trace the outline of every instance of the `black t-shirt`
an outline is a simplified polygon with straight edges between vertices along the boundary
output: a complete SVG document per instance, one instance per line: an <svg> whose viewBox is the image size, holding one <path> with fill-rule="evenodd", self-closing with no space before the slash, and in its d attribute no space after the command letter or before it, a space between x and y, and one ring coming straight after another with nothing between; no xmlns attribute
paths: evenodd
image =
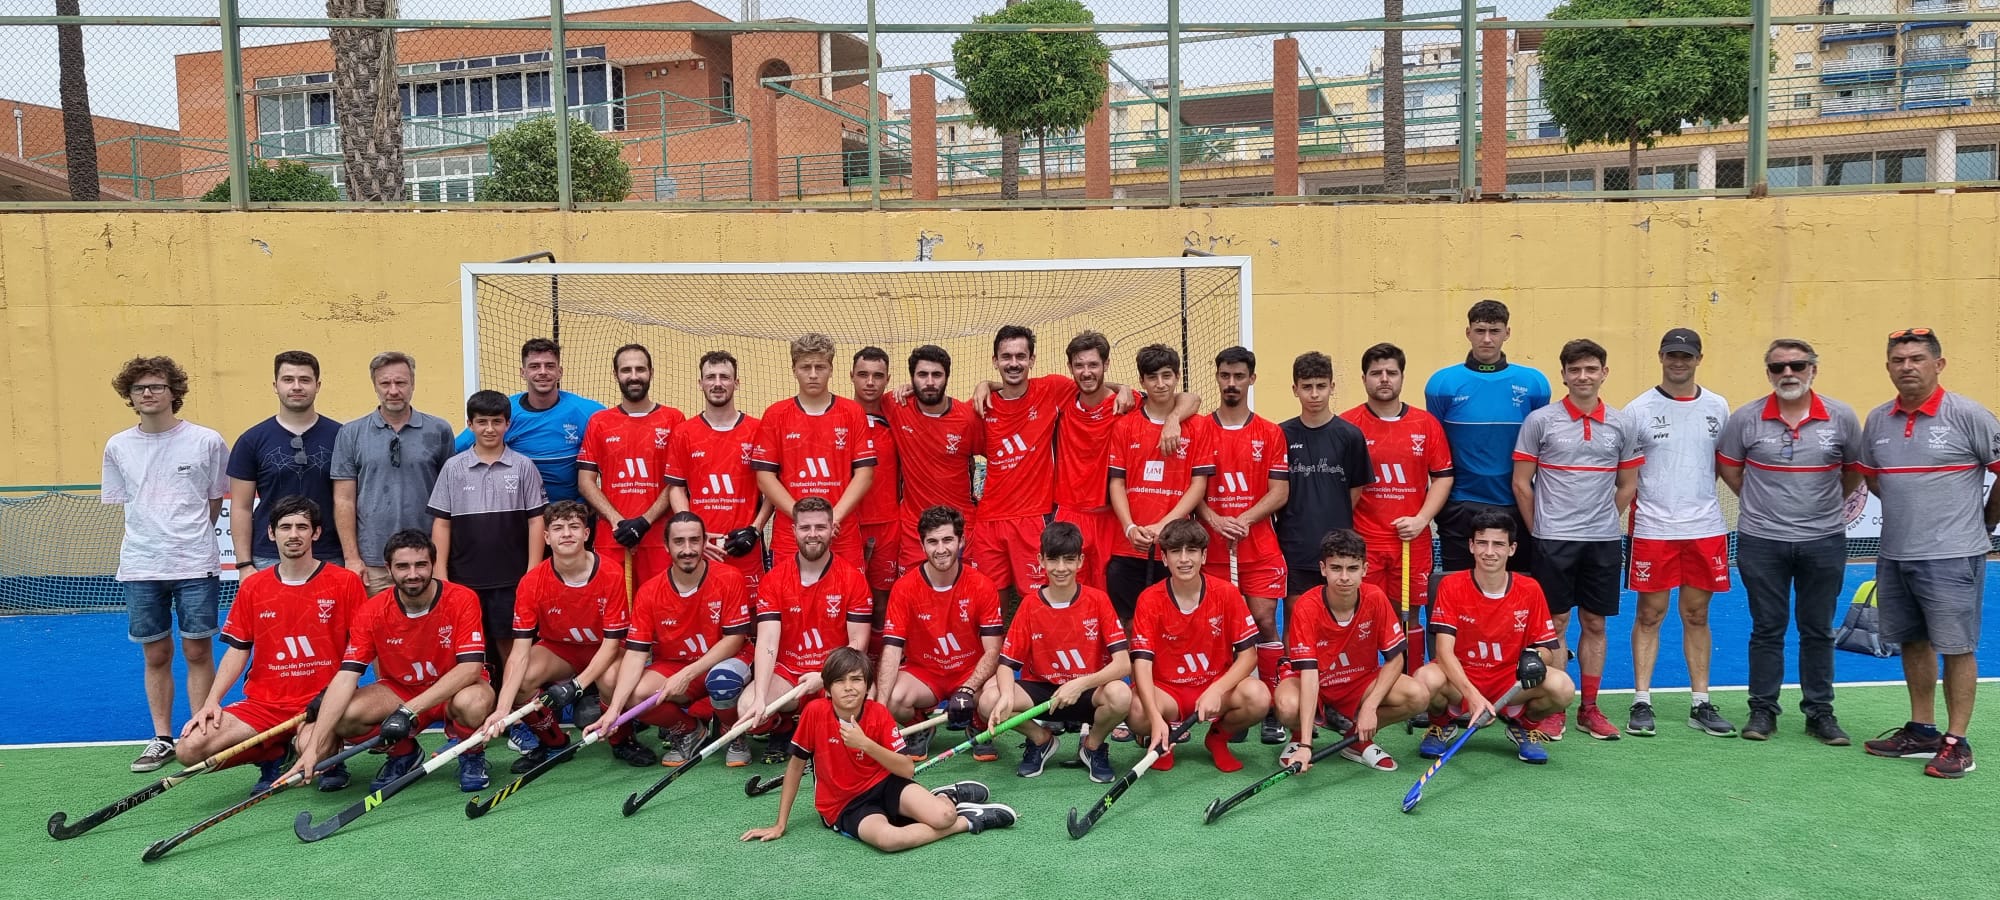
<svg viewBox="0 0 2000 900"><path fill-rule="evenodd" d="M1335 529L1353 528L1353 510L1349 490L1371 484L1374 480L1364 435L1355 425L1337 416L1319 427L1308 427L1297 416L1279 425L1287 440L1290 470L1288 503L1274 516L1274 526L1288 567L1309 572L1318 569L1318 548L1323 536Z"/></svg>
<svg viewBox="0 0 2000 900"><path fill-rule="evenodd" d="M333 492L330 472L335 443L342 424L323 414L304 434L294 435L272 416L246 430L233 447L227 466L228 477L256 482L256 506L253 517L253 557L269 559L280 555L268 531L270 505L290 495L304 496L319 505L323 523L322 537L313 544L312 553L315 559L337 561L344 559L337 531L333 526ZM231 509L231 515L242 515L244 511ZM300 441L300 447L291 445L296 436Z"/></svg>

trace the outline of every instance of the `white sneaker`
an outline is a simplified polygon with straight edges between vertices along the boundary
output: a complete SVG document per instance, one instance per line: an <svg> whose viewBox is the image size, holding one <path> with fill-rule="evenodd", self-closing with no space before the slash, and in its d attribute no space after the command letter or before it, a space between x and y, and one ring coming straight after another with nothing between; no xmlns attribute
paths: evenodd
<svg viewBox="0 0 2000 900"><path fill-rule="evenodd" d="M1342 749L1339 754L1344 758L1362 765L1375 771L1392 772L1398 770L1398 765L1393 757L1373 742L1361 742Z"/></svg>

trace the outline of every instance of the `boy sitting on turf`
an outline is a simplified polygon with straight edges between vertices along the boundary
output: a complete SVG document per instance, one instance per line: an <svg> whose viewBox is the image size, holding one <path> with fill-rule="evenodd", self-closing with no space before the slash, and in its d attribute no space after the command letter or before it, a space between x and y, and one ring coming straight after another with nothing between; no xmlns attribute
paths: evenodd
<svg viewBox="0 0 2000 900"><path fill-rule="evenodd" d="M829 653L817 675L827 694L806 704L792 738L776 824L743 833L741 840L771 841L783 837L807 762L814 764L815 807L826 827L888 853L922 846L957 833L1012 826L1017 816L1008 806L990 803L988 789L977 781L963 781L931 791L913 781L915 763L901 752L905 746L888 708L867 698L872 686L866 654L852 647L840 647Z"/></svg>
<svg viewBox="0 0 2000 900"><path fill-rule="evenodd" d="M589 542L588 506L572 499L549 504L543 513L544 535L552 555L521 578L516 594L510 647L498 696L505 702L487 719L486 730L493 735L509 711L530 700L549 684L567 681L576 694L596 683L605 694L616 688L619 672L613 666L630 621L623 567L594 552ZM537 738L538 745L522 754L509 768L515 775L530 771L570 742L557 717L559 710L542 708L522 720ZM636 740L628 726L609 734L612 755L635 768L657 764L659 758Z"/></svg>
<svg viewBox="0 0 2000 900"><path fill-rule="evenodd" d="M594 729L606 728L632 703L665 689L664 701L638 720L666 727L670 738L664 763L672 768L684 764L699 751L703 722L712 714L728 727L736 721L734 705L749 670L741 657L751 629L750 599L745 577L733 565L712 563L705 555L707 527L696 513L683 511L668 518L664 537L673 565L640 587L634 606L617 687ZM749 764L748 744L740 736L726 748L726 765L737 768Z"/></svg>
<svg viewBox="0 0 2000 900"><path fill-rule="evenodd" d="M1418 671L1417 678L1431 694L1431 720L1435 723L1466 715L1472 722L1489 712L1502 719L1522 761L1537 765L1548 762L1544 733L1526 726L1566 708L1575 690L1556 655L1557 635L1540 587L1531 577L1510 573L1505 566L1516 550L1515 523L1504 511L1475 512L1469 523L1473 570L1450 573L1440 579L1428 629L1434 637L1433 660ZM1450 736L1450 726L1432 725L1420 746L1420 756L1433 759L1443 754ZM1493 702L1518 681L1523 690L1506 709L1494 709Z"/></svg>
<svg viewBox="0 0 2000 900"><path fill-rule="evenodd" d="M738 711L757 724L766 704L790 692L795 685L806 684L808 697L821 690L820 669L829 651L845 644L865 653L871 633L872 593L864 575L854 564L832 552L835 536L832 504L820 497L805 497L795 503L791 519L796 555L779 560L760 581L756 609L754 676L739 698ZM775 729L763 762L784 762L789 735L781 724ZM787 714L800 706L796 701L774 712Z"/></svg>
<svg viewBox="0 0 2000 900"><path fill-rule="evenodd" d="M1294 725L1297 737L1311 736L1321 707L1352 722L1357 741L1340 752L1343 757L1379 771L1395 771L1397 762L1372 741L1381 726L1404 721L1427 708L1431 696L1421 683L1404 672L1407 641L1397 610L1378 586L1366 583L1367 544L1354 530L1340 529L1328 533L1319 544L1320 570L1325 582L1308 590L1292 603L1285 633L1289 663L1282 668L1277 703L1279 721ZM1301 773L1311 767L1312 741L1299 739L1286 747L1280 764L1298 763Z"/></svg>
<svg viewBox="0 0 2000 900"><path fill-rule="evenodd" d="M883 647L876 692L902 725L916 721L946 699L953 727L970 728L980 688L995 674L1005 629L997 590L988 578L962 563L960 553L965 524L963 514L949 506L934 506L921 513L916 527L926 561L898 579L891 590L884 622ZM921 761L928 756L931 731L925 729L909 740L906 755Z"/></svg>
<svg viewBox="0 0 2000 900"><path fill-rule="evenodd" d="M1123 679L1132 671L1126 635L1106 593L1077 583L1084 552L1082 532L1072 523L1059 522L1048 525L1041 536L1040 562L1045 571L1048 585L1022 598L1003 644L999 670L979 699L985 721L998 723L1017 712L1048 701L1050 705L1043 719L1092 726L1081 742L1079 754L1094 782L1109 783L1115 778L1104 739L1127 717L1133 694ZM1019 726L1026 741L1016 775L1036 778L1057 748L1058 736L1032 721Z"/></svg>
<svg viewBox="0 0 2000 900"><path fill-rule="evenodd" d="M1211 723L1204 742L1220 772L1237 772L1244 767L1229 749L1229 738L1264 720L1271 707L1270 689L1253 676L1257 665L1257 626L1240 591L1229 580L1204 574L1209 541L1207 529L1191 519L1177 519L1163 526L1157 539L1170 577L1145 589L1139 596L1132 623L1131 652L1136 695L1146 714L1135 718L1146 741L1162 750L1151 767L1163 771L1173 767L1174 757L1165 746L1170 730L1167 723L1189 715Z"/></svg>

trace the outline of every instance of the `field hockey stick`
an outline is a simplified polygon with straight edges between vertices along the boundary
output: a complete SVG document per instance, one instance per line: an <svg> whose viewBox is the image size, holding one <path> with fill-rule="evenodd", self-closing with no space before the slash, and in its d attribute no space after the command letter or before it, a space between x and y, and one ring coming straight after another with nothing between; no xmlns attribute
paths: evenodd
<svg viewBox="0 0 2000 900"><path fill-rule="evenodd" d="M1198 718L1190 715L1170 732L1163 745L1166 749L1153 748L1148 751L1131 770L1117 780L1108 792L1093 805L1087 814L1080 818L1075 807L1070 810L1067 826L1071 839L1079 839L1088 833L1125 791L1138 781L1163 752L1172 752L1172 747L1184 739Z"/></svg>
<svg viewBox="0 0 2000 900"><path fill-rule="evenodd" d="M561 763L566 762L583 748L596 742L616 728L622 727L662 702L666 696L663 688L639 704L623 712L607 727L598 731L584 733L579 740L570 742L515 779L489 798L476 797L467 803L465 809L468 818L479 818L501 802Z"/></svg>
<svg viewBox="0 0 2000 900"><path fill-rule="evenodd" d="M1226 799L1219 798L1211 802L1206 811L1203 824L1212 824L1234 807L1302 770L1299 763L1290 763L1283 768ZM1337 742L1313 753L1310 759L1313 764L1317 764L1358 741L1358 734L1348 734Z"/></svg>
<svg viewBox="0 0 2000 900"><path fill-rule="evenodd" d="M782 707L805 694L807 685L802 682L768 704L756 719L746 718L699 750L694 757L672 770L664 777L642 792L629 795L622 807L623 813L627 818L634 814L646 803L682 775L750 730L757 721L769 716L776 715Z"/></svg>
<svg viewBox="0 0 2000 900"><path fill-rule="evenodd" d="M195 776L224 767L237 756L295 728L306 719L306 714L301 712L288 720L209 757L172 775L162 778L131 794L70 824L66 813L58 811L47 822L47 832L54 840L66 840L84 833L126 812Z"/></svg>
<svg viewBox="0 0 2000 900"><path fill-rule="evenodd" d="M968 750L978 744L989 742L999 734L1010 731L1047 712L1050 706L1050 702L1044 702L1028 709L950 748L917 766L913 774L920 773L933 766Z"/></svg>
<svg viewBox="0 0 2000 900"><path fill-rule="evenodd" d="M372 792L329 819L314 824L311 811L303 811L295 818L294 829L300 840L308 843L321 840L375 808L400 791L477 746L484 747L485 741L476 739L479 730L378 790ZM495 731L500 732L547 705L547 695L543 693L511 712L501 721Z"/></svg>
<svg viewBox="0 0 2000 900"><path fill-rule="evenodd" d="M269 788L235 804L195 824L173 836L150 845L142 855L142 862L153 862L193 837L287 789L307 782L308 778L302 773L296 773L272 784ZM319 775L357 755L378 746L381 739L379 735L347 748L329 759L323 760L316 766L314 775Z"/></svg>
<svg viewBox="0 0 2000 900"><path fill-rule="evenodd" d="M745 792L747 797L757 797L776 789L783 784L784 776L780 774L768 779L760 775L753 776L745 785ZM933 729L947 721L950 716L946 713L939 713L931 718L908 725L900 729L898 733L905 738Z"/></svg>
<svg viewBox="0 0 2000 900"><path fill-rule="evenodd" d="M1420 777L1403 799L1401 807L1404 813L1411 813L1422 799L1423 791L1428 782L1456 753L1479 730L1492 722L1495 712L1507 706L1523 689L1517 682L1505 692L1500 699L1492 704L1493 710L1483 714L1468 727Z"/></svg>

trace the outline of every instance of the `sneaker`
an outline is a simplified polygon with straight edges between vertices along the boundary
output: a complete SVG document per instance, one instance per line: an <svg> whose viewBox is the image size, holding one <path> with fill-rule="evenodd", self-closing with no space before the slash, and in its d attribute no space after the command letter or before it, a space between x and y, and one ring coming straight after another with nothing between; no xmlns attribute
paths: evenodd
<svg viewBox="0 0 2000 900"><path fill-rule="evenodd" d="M644 743L635 735L623 741L609 745L614 758L632 767L645 768L655 766L661 761L659 755Z"/></svg>
<svg viewBox="0 0 2000 900"><path fill-rule="evenodd" d="M1933 777L1956 779L1976 769L1969 743L1966 739L1955 735L1943 735L1940 740L1940 749L1924 770L1925 774Z"/></svg>
<svg viewBox="0 0 2000 900"><path fill-rule="evenodd" d="M974 760L980 762L991 762L999 760L997 747L990 741L976 743L969 749Z"/></svg>
<svg viewBox="0 0 2000 900"><path fill-rule="evenodd" d="M932 732L925 730L906 737L903 755L914 761L920 762L925 760L929 757Z"/></svg>
<svg viewBox="0 0 2000 900"><path fill-rule="evenodd" d="M1433 725L1427 728L1419 746L1419 756L1425 759L1438 759L1445 753L1455 734L1455 729L1447 725Z"/></svg>
<svg viewBox="0 0 2000 900"><path fill-rule="evenodd" d="M250 793L253 796L259 795L270 789L289 767L285 759L264 761L257 763L258 777Z"/></svg>
<svg viewBox="0 0 2000 900"><path fill-rule="evenodd" d="M702 732L693 726L669 732L666 741L665 752L660 761L661 765L673 768L689 763L698 755L701 744ZM777 762L785 762L788 741L782 743L774 739L763 761L771 764L773 754L778 756Z"/></svg>
<svg viewBox="0 0 2000 900"><path fill-rule="evenodd" d="M509 771L514 774L523 774L541 765L559 753L565 747L553 747L539 743L535 748L520 755L509 767ZM576 753L563 754L561 760L565 762L575 759Z"/></svg>
<svg viewBox="0 0 2000 900"><path fill-rule="evenodd" d="M1653 736L1657 735L1656 724L1656 718L1651 704L1644 702L1636 702L1631 706L1628 717L1627 733L1637 736Z"/></svg>
<svg viewBox="0 0 2000 900"><path fill-rule="evenodd" d="M970 833L977 834L992 828L1006 828L1015 824L1018 819L1016 812L1011 808L1003 804L981 803L959 803L956 808L958 815L968 820Z"/></svg>
<svg viewBox="0 0 2000 900"><path fill-rule="evenodd" d="M487 760L483 750L461 754L457 759L458 777L461 793L475 793L485 790L490 784Z"/></svg>
<svg viewBox="0 0 2000 900"><path fill-rule="evenodd" d="M528 726L519 721L508 727L508 747L519 753L529 753L539 747L541 743Z"/></svg>
<svg viewBox="0 0 2000 900"><path fill-rule="evenodd" d="M955 805L964 804L984 804L990 799L990 792L984 784L977 781L965 780L932 790L933 794L943 798Z"/></svg>
<svg viewBox="0 0 2000 900"><path fill-rule="evenodd" d="M351 781L351 774L346 765L342 763L331 767L321 772L316 786L318 791L331 793L345 789Z"/></svg>
<svg viewBox="0 0 2000 900"><path fill-rule="evenodd" d="M421 750L414 750L409 753L390 755L369 785L371 792L380 791L389 784L403 777L420 764Z"/></svg>
<svg viewBox="0 0 2000 900"><path fill-rule="evenodd" d="M781 765L787 763L790 757L789 746L791 742L791 732L781 734L774 732L769 736L766 748L762 756L762 763L768 765ZM668 746L668 751L662 764L671 766L679 764L670 761L675 757L675 746L670 739Z"/></svg>
<svg viewBox="0 0 2000 900"><path fill-rule="evenodd" d="M1711 703L1705 702L1691 707L1688 723L1689 727L1703 731L1710 735L1720 737L1731 737L1737 734L1737 728L1719 713L1719 710Z"/></svg>
<svg viewBox="0 0 2000 900"><path fill-rule="evenodd" d="M1534 726L1532 730L1538 731L1550 742L1562 741L1565 733L1568 720L1567 710L1561 710L1546 717Z"/></svg>
<svg viewBox="0 0 2000 900"><path fill-rule="evenodd" d="M1525 763L1537 765L1546 764L1549 758L1544 743L1545 735L1538 730L1525 728L1519 723L1509 719L1505 726L1507 737L1517 745L1517 758Z"/></svg>
<svg viewBox="0 0 2000 900"><path fill-rule="evenodd" d="M130 770L135 773L144 773L156 771L175 758L175 745L172 740L156 737L145 745L142 752L130 765Z"/></svg>
<svg viewBox="0 0 2000 900"><path fill-rule="evenodd" d="M1830 713L1822 716L1808 717L1805 730L1808 735L1829 746L1845 747L1851 745L1850 736L1838 725L1836 717Z"/></svg>
<svg viewBox="0 0 2000 900"><path fill-rule="evenodd" d="M1030 739L1024 742L1022 749L1022 757L1016 771L1017 776L1027 778L1037 777L1042 774L1049 759L1059 747L1059 737L1052 735L1046 744L1038 744Z"/></svg>
<svg viewBox="0 0 2000 900"><path fill-rule="evenodd" d="M1776 727L1776 715L1768 711L1753 708L1748 719L1740 734L1743 739L1760 742L1769 740Z"/></svg>
<svg viewBox="0 0 2000 900"><path fill-rule="evenodd" d="M1362 765L1374 771L1391 772L1399 769L1395 759L1373 742L1359 742L1341 750L1340 755L1344 758Z"/></svg>
<svg viewBox="0 0 2000 900"><path fill-rule="evenodd" d="M738 768L747 766L751 763L752 756L748 742L744 737L738 736L727 745L725 756L725 766Z"/></svg>
<svg viewBox="0 0 2000 900"><path fill-rule="evenodd" d="M1577 723L1584 733L1593 738L1606 741L1614 741L1620 739L1619 732L1596 705L1582 707L1579 712Z"/></svg>
<svg viewBox="0 0 2000 900"><path fill-rule="evenodd" d="M1876 739L1864 742L1864 750L1871 755L1892 758L1933 758L1942 750L1944 737L1933 726L1929 735L1920 734L1912 727L1917 723L1909 723L1904 726L1885 732Z"/></svg>
<svg viewBox="0 0 2000 900"><path fill-rule="evenodd" d="M1108 742L1093 750L1080 746L1078 757L1088 768L1089 778L1095 783L1111 783L1116 777L1110 760Z"/></svg>
<svg viewBox="0 0 2000 900"><path fill-rule="evenodd" d="M1114 728L1108 740L1119 742L1131 742L1133 739L1133 733L1127 724L1121 723ZM1080 734L1088 735L1088 725L1085 725Z"/></svg>
<svg viewBox="0 0 2000 900"><path fill-rule="evenodd" d="M1260 742L1265 745L1281 745L1287 743L1288 736L1287 731L1274 716L1267 716L1262 725L1260 733Z"/></svg>

